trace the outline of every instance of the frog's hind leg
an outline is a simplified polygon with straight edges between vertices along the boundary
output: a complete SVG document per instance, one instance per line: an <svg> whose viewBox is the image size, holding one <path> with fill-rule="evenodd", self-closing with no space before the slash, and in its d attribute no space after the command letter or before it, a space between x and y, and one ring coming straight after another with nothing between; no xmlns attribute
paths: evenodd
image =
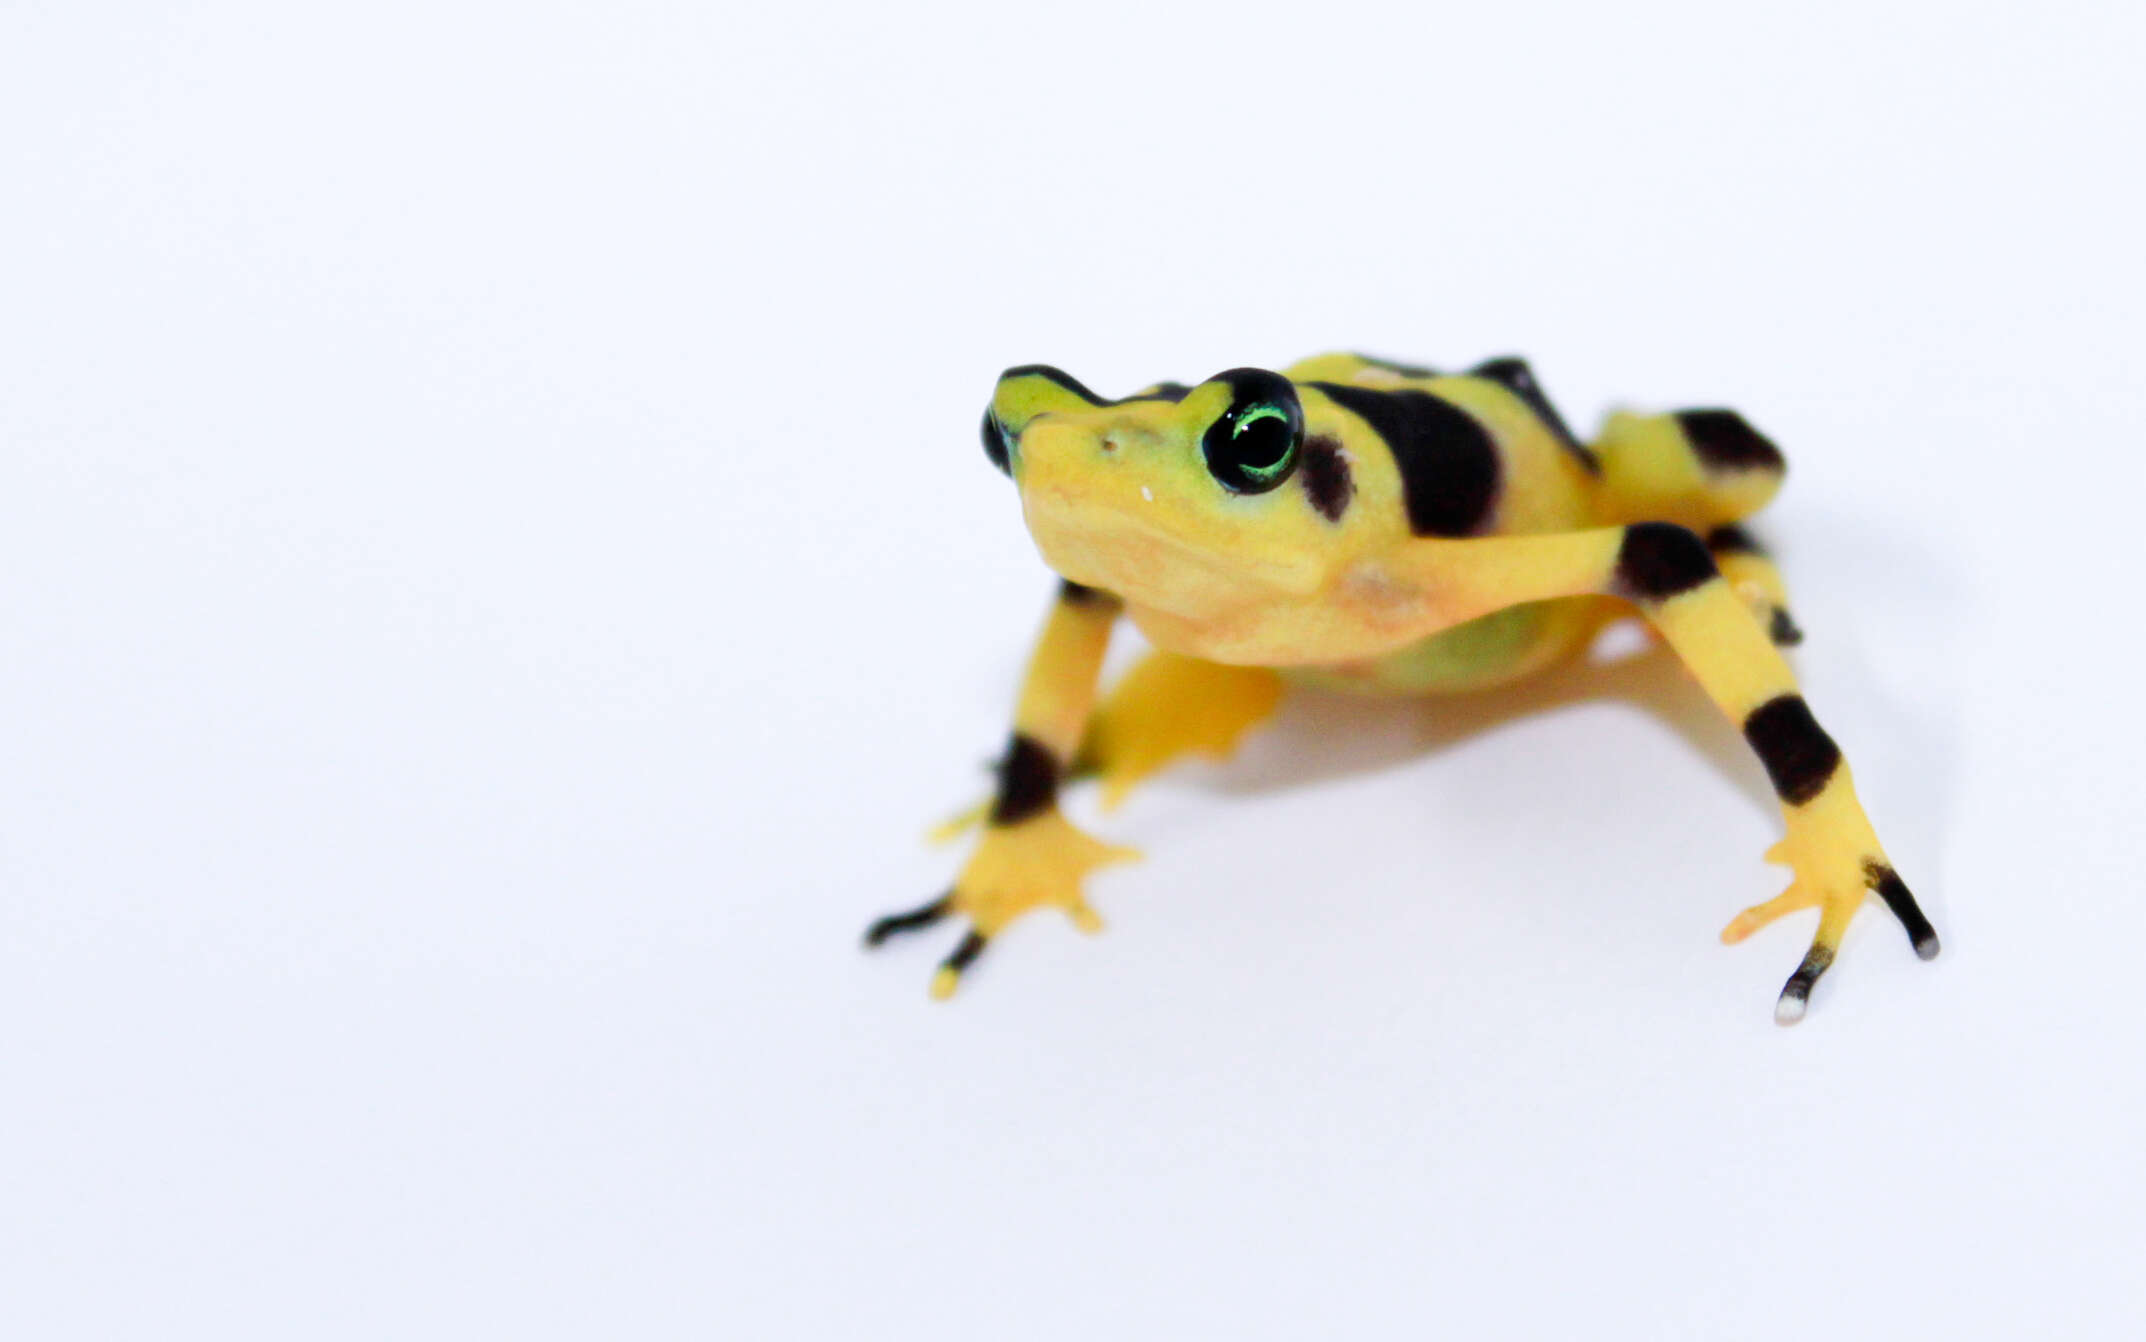
<svg viewBox="0 0 2146 1342"><path fill-rule="evenodd" d="M1766 627L1770 637L1777 646L1793 646L1803 642L1803 631L1789 613L1785 584L1772 558L1741 525L1729 524L1715 528L1706 534L1707 545L1722 575Z"/></svg>
<svg viewBox="0 0 2146 1342"><path fill-rule="evenodd" d="M1777 447L1732 410L1698 409L1649 416L1620 412L1610 416L1592 449L1602 465L1598 488L1599 511L1607 522L1665 521L1683 526L1704 536L1724 579L1753 611L1778 646L1801 643L1802 632L1789 614L1785 588L1774 562L1739 523L1771 501L1785 474L1785 460Z"/></svg>
<svg viewBox="0 0 2146 1342"><path fill-rule="evenodd" d="M1154 651L1134 666L1110 692L1087 732L1075 764L1076 775L1096 777L1102 784L1102 803L1107 810L1118 806L1135 785L1188 754L1227 759L1248 732L1272 716L1282 695L1282 678L1272 669L1218 664L1166 651Z"/></svg>
<svg viewBox="0 0 2146 1342"><path fill-rule="evenodd" d="M1284 687L1280 674L1268 668L1224 665L1161 650L1150 652L1114 685L1089 724L1067 779L1100 781L1104 810L1116 809L1138 784L1190 754L1219 760L1230 757L1247 734L1274 714ZM990 805L986 800L944 821L931 832L934 841L952 840L981 821Z"/></svg>

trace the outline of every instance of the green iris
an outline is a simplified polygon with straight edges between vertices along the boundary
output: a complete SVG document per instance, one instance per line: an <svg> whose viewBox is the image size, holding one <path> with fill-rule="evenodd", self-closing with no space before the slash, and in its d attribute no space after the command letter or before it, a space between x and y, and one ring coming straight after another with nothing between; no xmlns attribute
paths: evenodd
<svg viewBox="0 0 2146 1342"><path fill-rule="evenodd" d="M1201 443L1208 470L1229 492L1254 495L1276 488L1295 471L1303 432L1302 412L1292 386L1280 376L1263 370L1239 369L1214 379L1228 384L1233 392L1232 404L1208 429Z"/></svg>

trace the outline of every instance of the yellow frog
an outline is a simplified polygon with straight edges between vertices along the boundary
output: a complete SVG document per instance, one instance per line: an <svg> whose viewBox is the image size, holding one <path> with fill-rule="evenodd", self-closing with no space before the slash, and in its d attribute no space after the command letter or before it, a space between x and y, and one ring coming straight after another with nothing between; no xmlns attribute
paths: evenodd
<svg viewBox="0 0 2146 1342"><path fill-rule="evenodd" d="M1522 360L1495 358L1457 375L1351 354L1327 354L1279 371L1233 368L1193 387L1169 382L1111 401L1050 366L1018 366L1001 375L982 425L986 455L1017 482L1026 522L1047 564L1063 578L1020 692L994 799L966 818L983 823L981 842L944 898L872 924L868 945L958 914L969 928L932 980L934 996L948 997L991 937L1027 910L1055 905L1087 931L1101 926L1080 889L1088 871L1133 854L1074 828L1056 806L1061 783L1093 775L1112 805L1136 782L1190 751L1222 755L1275 710L1285 678L1397 693L1455 692L1509 681L1583 652L1604 625L1636 607L1741 730L1773 781L1787 834L1767 855L1795 873L1786 892L1735 917L1721 936L1731 943L1794 909L1821 911L1812 946L1779 995L1775 1020L1797 1022L1865 897L1874 891L1902 923L1918 956L1934 958L1940 942L1865 818L1840 749L1815 720L1777 646L1799 641L1775 566L1736 524L1774 496L1785 469L1780 451L1731 410L1612 415L1591 444L1574 437ZM1112 628L1123 614L1155 645L1097 707L1098 677Z"/></svg>

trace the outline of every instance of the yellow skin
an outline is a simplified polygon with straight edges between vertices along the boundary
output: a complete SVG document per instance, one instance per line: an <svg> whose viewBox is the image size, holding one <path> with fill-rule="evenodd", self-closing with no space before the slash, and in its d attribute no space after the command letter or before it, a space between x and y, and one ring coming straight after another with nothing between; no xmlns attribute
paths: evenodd
<svg viewBox="0 0 2146 1342"><path fill-rule="evenodd" d="M1026 522L1047 564L1065 579L1024 677L996 799L948 827L984 821L980 843L945 898L873 924L870 943L959 914L970 929L933 978L934 995L947 997L988 940L1027 910L1054 904L1086 931L1101 927L1080 891L1088 871L1135 854L1088 837L1058 812L1060 783L1097 775L1112 805L1136 782L1190 751L1222 756L1275 708L1284 678L1388 693L1449 693L1507 682L1581 653L1605 623L1638 609L1754 747L1780 795L1787 836L1767 855L1795 873L1784 894L1737 916L1721 935L1731 943L1794 909L1821 910L1813 946L1778 998L1776 1020L1793 1024L1869 893L1881 895L1926 960L1939 941L1889 862L1856 797L1847 763L1810 714L1776 645L1798 640L1776 569L1734 525L1777 491L1784 463L1772 445L1727 410L1611 416L1591 445L1575 442L1518 359L1494 360L1460 376L1334 353L1274 373L1240 368L1190 388L1167 383L1112 403L1051 368L1016 368L1001 377L985 420L985 450L1017 481ZM1156 648L1098 707L1096 682L1118 616L1128 617Z"/></svg>

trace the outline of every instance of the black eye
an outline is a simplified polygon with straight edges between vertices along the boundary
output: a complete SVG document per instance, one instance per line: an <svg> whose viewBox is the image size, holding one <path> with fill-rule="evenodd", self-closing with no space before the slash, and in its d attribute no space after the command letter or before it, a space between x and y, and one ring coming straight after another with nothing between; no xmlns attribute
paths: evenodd
<svg viewBox="0 0 2146 1342"><path fill-rule="evenodd" d="M981 432L983 446L987 456L996 468L1010 476L1010 452L1006 434L991 410L987 408L983 417Z"/></svg>
<svg viewBox="0 0 2146 1342"><path fill-rule="evenodd" d="M1231 387L1232 403L1203 436L1202 449L1209 472L1230 492L1250 494L1272 490L1287 480L1296 467L1303 430L1301 407L1292 384L1275 373L1257 369L1235 369L1212 378Z"/></svg>

